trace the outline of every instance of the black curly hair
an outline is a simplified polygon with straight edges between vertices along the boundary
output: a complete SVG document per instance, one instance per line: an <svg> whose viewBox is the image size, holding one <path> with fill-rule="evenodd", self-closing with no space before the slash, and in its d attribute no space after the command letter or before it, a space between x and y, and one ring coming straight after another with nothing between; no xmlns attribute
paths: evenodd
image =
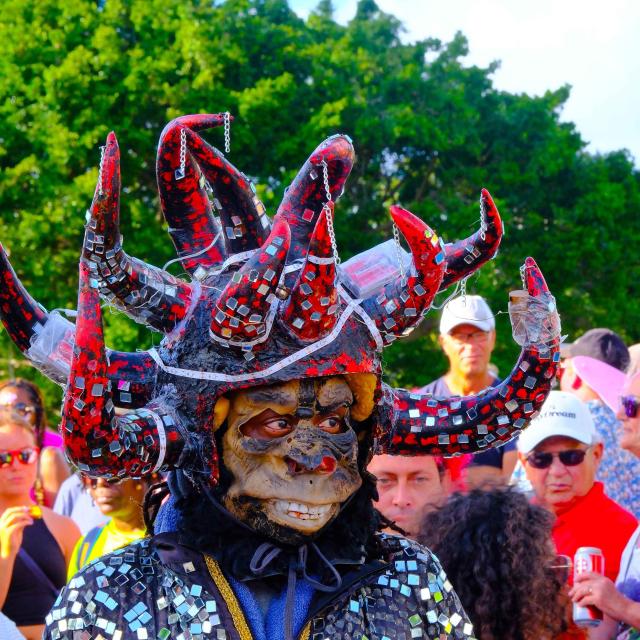
<svg viewBox="0 0 640 640"><path fill-rule="evenodd" d="M567 602L563 592L563 576L554 568L555 558L551 536L553 517L546 509L529 503L526 497L512 488L496 488L488 491L475 490L465 494L454 494L444 506L425 515L418 540L438 557L474 626L476 636L481 640L531 640L554 636L565 629L564 619Z"/></svg>

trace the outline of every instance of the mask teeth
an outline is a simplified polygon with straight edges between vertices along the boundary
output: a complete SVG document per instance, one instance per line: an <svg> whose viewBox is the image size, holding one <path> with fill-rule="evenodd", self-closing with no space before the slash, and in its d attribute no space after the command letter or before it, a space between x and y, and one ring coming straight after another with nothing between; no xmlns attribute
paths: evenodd
<svg viewBox="0 0 640 640"><path fill-rule="evenodd" d="M503 236L503 227L500 215L487 189L482 189L480 203L481 225L479 230L469 237L455 243L449 243L445 245L446 272L440 287L441 292L453 284L471 275L496 255Z"/></svg>
<svg viewBox="0 0 640 640"><path fill-rule="evenodd" d="M220 217L226 252L231 255L257 249L263 245L271 230L271 223L250 179L231 164L222 153L204 141L201 137L190 130L185 130L190 154L200 166L213 191L214 213Z"/></svg>
<svg viewBox="0 0 640 640"><path fill-rule="evenodd" d="M283 315L283 321L294 334L301 340L315 341L332 330L336 323L339 314L338 293L335 285L336 268L332 245L327 223L327 211L322 211L318 220L309 247L309 252L304 265L294 286L288 303Z"/></svg>
<svg viewBox="0 0 640 640"><path fill-rule="evenodd" d="M268 317L280 283L280 278L286 262L291 239L289 226L283 218L275 217L271 233L263 245L231 278L216 302L210 327L211 333L218 338L228 342L250 343L265 337L269 326Z"/></svg>
<svg viewBox="0 0 640 640"><path fill-rule="evenodd" d="M181 154L182 147L186 145L186 128L195 131L224 125L224 114L198 114L183 116L175 119L166 126L160 137L156 162L156 171L161 209L181 264L185 270L197 277L222 263L227 256L221 228L217 218L213 216L205 179L190 153ZM181 163L181 155L185 160Z"/></svg>
<svg viewBox="0 0 640 640"><path fill-rule="evenodd" d="M118 143L114 134L110 133L107 139L100 178L88 217L83 248L83 257L91 271L91 275L101 295L133 319L165 333L172 331L177 323L185 316L191 297L191 286L161 270L128 256L122 248L119 227L120 179Z"/></svg>
<svg viewBox="0 0 640 640"><path fill-rule="evenodd" d="M388 284L381 290L364 301L363 306L375 323L387 345L398 337L408 335L421 321L424 314L428 311L441 283L445 268L444 255L441 240L427 225L409 211L394 205L391 209L391 216L408 243L411 250L413 261L413 271Z"/></svg>

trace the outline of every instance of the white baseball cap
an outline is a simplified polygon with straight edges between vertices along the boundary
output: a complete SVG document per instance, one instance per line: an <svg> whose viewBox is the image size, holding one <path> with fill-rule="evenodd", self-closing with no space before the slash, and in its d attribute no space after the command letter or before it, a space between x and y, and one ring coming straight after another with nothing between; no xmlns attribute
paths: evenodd
<svg viewBox="0 0 640 640"><path fill-rule="evenodd" d="M559 391L551 391L547 399L541 408L540 413L520 435L518 439L518 448L521 453L528 454L544 440L551 437L560 436L571 438L584 444L591 445L598 441L595 425L588 407L577 397L570 393Z"/></svg>
<svg viewBox="0 0 640 640"><path fill-rule="evenodd" d="M481 296L475 295L466 295L454 298L445 305L442 312L440 323L440 334L444 335L449 333L456 327L463 324L468 324L476 327L484 331L489 331L495 328L495 319L493 314L487 303Z"/></svg>

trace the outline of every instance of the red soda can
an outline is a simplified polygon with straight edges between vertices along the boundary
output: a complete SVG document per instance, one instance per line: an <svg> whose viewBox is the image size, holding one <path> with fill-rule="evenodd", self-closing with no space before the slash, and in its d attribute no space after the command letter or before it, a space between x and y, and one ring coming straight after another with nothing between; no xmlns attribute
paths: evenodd
<svg viewBox="0 0 640 640"><path fill-rule="evenodd" d="M574 559L574 583L577 576L589 572L596 573L600 575L604 575L604 557L601 549L593 547L581 547L577 549ZM595 627L599 625L603 618L602 611L593 606L582 607L575 603L573 605L573 620L576 625L580 627Z"/></svg>

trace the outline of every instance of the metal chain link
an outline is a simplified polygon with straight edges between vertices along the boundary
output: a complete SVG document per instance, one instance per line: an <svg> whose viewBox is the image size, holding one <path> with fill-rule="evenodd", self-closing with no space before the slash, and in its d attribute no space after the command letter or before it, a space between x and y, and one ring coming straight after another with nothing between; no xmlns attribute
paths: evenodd
<svg viewBox="0 0 640 640"><path fill-rule="evenodd" d="M325 188L326 201L323 206L323 208L326 212L327 227L329 234L334 257L337 266L342 262L341 261L338 252L337 245L333 223L333 216L330 204L332 201L328 176L328 163L323 158L322 163L324 188Z"/></svg>
<svg viewBox="0 0 640 640"><path fill-rule="evenodd" d="M230 151L230 132L231 128L230 117L230 112L224 112L224 132L225 154L228 154Z"/></svg>
<svg viewBox="0 0 640 640"><path fill-rule="evenodd" d="M400 272L401 280L404 284L405 278L405 270L400 239L400 233L398 228L395 222L393 224L393 236L395 243L396 252L398 264Z"/></svg>
<svg viewBox="0 0 640 640"><path fill-rule="evenodd" d="M103 194L103 171L104 157L106 148L106 144L105 146L100 146L100 159L98 177L98 192L101 197Z"/></svg>
<svg viewBox="0 0 640 640"><path fill-rule="evenodd" d="M466 304L466 294L467 296L466 287L468 277L466 277L460 280L460 296L463 300L463 304Z"/></svg>
<svg viewBox="0 0 640 640"><path fill-rule="evenodd" d="M175 170L175 179L180 180L184 178L186 174L186 131L183 127L180 132L180 164L179 168Z"/></svg>

